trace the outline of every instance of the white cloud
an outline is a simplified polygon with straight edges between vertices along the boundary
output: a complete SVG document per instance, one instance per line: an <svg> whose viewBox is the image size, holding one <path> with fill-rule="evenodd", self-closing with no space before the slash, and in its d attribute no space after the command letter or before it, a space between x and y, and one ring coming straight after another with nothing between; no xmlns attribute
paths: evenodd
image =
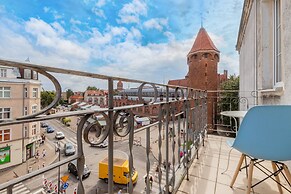
<svg viewBox="0 0 291 194"><path fill-rule="evenodd" d="M220 59L218 72L223 72L223 70L228 70L228 74L231 75L236 74L234 75L239 75L239 59L238 55L229 55L221 54Z"/></svg>
<svg viewBox="0 0 291 194"><path fill-rule="evenodd" d="M98 7L101 7L105 5L106 4L106 0L98 0L95 5Z"/></svg>
<svg viewBox="0 0 291 194"><path fill-rule="evenodd" d="M58 20L59 19L60 19L64 17L63 14L58 13L57 11L49 7L44 7L43 10L45 13L51 13L53 15L54 19Z"/></svg>
<svg viewBox="0 0 291 194"><path fill-rule="evenodd" d="M227 46L228 46L222 35L218 35L211 32L208 32L208 34L213 42L214 44L218 49L219 51L219 48L223 48Z"/></svg>
<svg viewBox="0 0 291 194"><path fill-rule="evenodd" d="M129 41L136 42L134 41L139 42L141 40L142 36L141 32L137 29L133 27L132 27L128 33L126 39L126 41Z"/></svg>
<svg viewBox="0 0 291 194"><path fill-rule="evenodd" d="M65 32L61 25L55 22L51 25L41 20L33 18L30 19L30 20L25 23L25 30L29 33L36 38L36 44L39 46L44 47L42 48L51 52L60 53L64 54L64 57L72 57L81 59L86 60L89 58L89 52L85 49L80 46L69 40L67 40L62 36Z"/></svg>
<svg viewBox="0 0 291 194"><path fill-rule="evenodd" d="M139 23L139 16L143 16L147 15L147 8L148 8L146 4L143 0L133 0L131 3L125 4L119 12L118 16L121 18L117 21L120 23Z"/></svg>
<svg viewBox="0 0 291 194"><path fill-rule="evenodd" d="M71 18L70 21L70 23L74 25L79 25L83 23L79 20L78 20Z"/></svg>
<svg viewBox="0 0 291 194"><path fill-rule="evenodd" d="M94 28L93 30L92 28L91 39L90 37L86 43L89 47L94 48L94 49L99 47L104 46L109 43L110 43L111 39L112 41L112 36L109 34L108 33L104 35L96 28Z"/></svg>
<svg viewBox="0 0 291 194"><path fill-rule="evenodd" d="M156 29L160 31L162 31L164 27L167 27L168 25L168 19L162 18L153 18L149 20L148 20L143 23L143 26L147 29Z"/></svg>
<svg viewBox="0 0 291 194"><path fill-rule="evenodd" d="M96 16L106 19L106 17L103 10L97 7L93 7L92 10L92 11Z"/></svg>
<svg viewBox="0 0 291 194"><path fill-rule="evenodd" d="M43 9L45 13L48 13L50 9L49 7L44 7Z"/></svg>
<svg viewBox="0 0 291 194"><path fill-rule="evenodd" d="M57 22L53 22L51 25L55 30L58 35L64 35L65 33L65 29Z"/></svg>

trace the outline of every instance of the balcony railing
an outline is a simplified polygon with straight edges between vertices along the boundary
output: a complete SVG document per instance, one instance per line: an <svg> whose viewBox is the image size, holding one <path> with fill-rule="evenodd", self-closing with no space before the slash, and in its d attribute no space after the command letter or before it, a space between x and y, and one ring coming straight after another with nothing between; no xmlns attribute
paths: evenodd
<svg viewBox="0 0 291 194"><path fill-rule="evenodd" d="M226 90L221 90L217 91L208 91L207 93L208 97L207 101L208 107L208 125L211 131L217 132L219 135L230 136L235 136L236 130L240 126L235 126L240 123L236 122L241 118L228 117L221 114L222 112L229 111L234 111L243 110L247 111L250 108L257 105L257 92L253 91Z"/></svg>
<svg viewBox="0 0 291 194"><path fill-rule="evenodd" d="M80 177L78 181L77 192L80 194L86 193L83 183L82 176L84 169L85 159L83 139L87 144L96 145L100 144L106 139L108 139L108 190L101 193L115 193L113 165L114 167L114 146L116 138L122 138L128 144L122 144L128 147L129 174L128 193L141 193L134 190L134 184L132 179L133 171L140 171L135 167L135 155L134 146L137 142L139 136L139 144L142 143L145 148L144 153L144 165L146 181L146 186L145 193L150 193L150 169L155 165L159 169L157 174L159 193L169 193L172 189L172 193L176 192L184 177L188 175L188 170L194 158L198 156L198 148L204 143L204 139L207 131L207 95L205 91L197 90L190 88L174 86L125 78L109 76L67 69L56 68L27 63L23 63L11 61L0 60L0 66L6 66L33 70L47 77L54 85L56 93L56 97L52 103L42 110L34 114L19 117L9 121L1 122L0 127L33 122L58 119L65 117L76 117L80 118L77 127L76 135L77 141L77 154L57 162L51 164L45 167L14 179L0 185L0 190L7 189L8 194L12 193L13 186L19 183L57 168L69 162L77 159L78 177ZM61 97L61 84L53 74L59 74L71 76L87 77L96 81L102 80L107 82L108 89L107 104L107 108L92 109L64 112L46 115L52 108L56 106ZM131 103L125 103L121 106L115 107L114 96L115 91L113 86L115 81L121 81L138 85L138 99L135 104ZM138 128L135 124L135 116L139 114L139 110L148 111L147 113L152 114L153 121L149 124ZM153 89L154 95L150 102L142 98L143 89L146 85ZM88 119L96 117L102 117L106 124L102 126L99 120L95 120L88 125ZM163 100L158 100L158 88L163 88L166 95L163 96ZM154 164L150 158L153 153L156 158ZM157 144L157 149L153 150L153 143ZM143 140L141 137L141 132L146 136ZM151 137L156 137L155 142L152 142ZM144 179L138 178L143 183ZM165 177L165 181L162 181L162 177Z"/></svg>

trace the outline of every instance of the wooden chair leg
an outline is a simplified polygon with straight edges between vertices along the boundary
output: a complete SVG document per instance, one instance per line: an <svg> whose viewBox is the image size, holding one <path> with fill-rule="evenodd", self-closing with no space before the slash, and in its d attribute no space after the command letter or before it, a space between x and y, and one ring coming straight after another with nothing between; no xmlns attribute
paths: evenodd
<svg viewBox="0 0 291 194"><path fill-rule="evenodd" d="M290 172L288 168L285 164L283 164L283 168L289 182L289 186L291 183L291 176Z"/></svg>
<svg viewBox="0 0 291 194"><path fill-rule="evenodd" d="M274 175L276 180L278 183L277 184L279 192L281 194L283 193L282 186L279 184L280 182L279 174L275 175ZM278 170L275 162L271 162L272 164L273 171L274 173Z"/></svg>
<svg viewBox="0 0 291 194"><path fill-rule="evenodd" d="M241 156L235 172L231 182L230 187L232 188L234 184L239 172L242 165L243 161L245 157L245 156L243 153Z"/></svg>
<svg viewBox="0 0 291 194"><path fill-rule="evenodd" d="M252 185L252 180L253 172L254 164L254 160L251 160L250 163L249 170L248 179L248 183L247 190L246 194L250 194Z"/></svg>

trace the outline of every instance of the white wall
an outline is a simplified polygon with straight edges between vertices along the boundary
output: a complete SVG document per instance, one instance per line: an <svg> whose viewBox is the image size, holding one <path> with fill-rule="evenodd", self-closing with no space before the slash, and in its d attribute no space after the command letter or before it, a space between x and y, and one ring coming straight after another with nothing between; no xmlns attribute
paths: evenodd
<svg viewBox="0 0 291 194"><path fill-rule="evenodd" d="M240 97L246 97L248 100L249 107L245 106L247 105L243 103L240 104L240 110L246 110L255 104L255 98L251 96L251 92L256 90L255 89L255 56L255 43L256 39L254 35L255 35L255 10L253 5L250 15L249 20L247 24L245 33L241 48L239 52L240 72Z"/></svg>

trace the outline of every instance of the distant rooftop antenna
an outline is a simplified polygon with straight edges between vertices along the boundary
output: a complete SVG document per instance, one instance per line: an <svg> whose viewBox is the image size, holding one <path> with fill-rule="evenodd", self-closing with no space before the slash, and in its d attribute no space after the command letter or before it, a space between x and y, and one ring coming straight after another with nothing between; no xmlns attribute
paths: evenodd
<svg viewBox="0 0 291 194"><path fill-rule="evenodd" d="M27 59L26 58L25 62L30 62L30 58L28 56Z"/></svg>

